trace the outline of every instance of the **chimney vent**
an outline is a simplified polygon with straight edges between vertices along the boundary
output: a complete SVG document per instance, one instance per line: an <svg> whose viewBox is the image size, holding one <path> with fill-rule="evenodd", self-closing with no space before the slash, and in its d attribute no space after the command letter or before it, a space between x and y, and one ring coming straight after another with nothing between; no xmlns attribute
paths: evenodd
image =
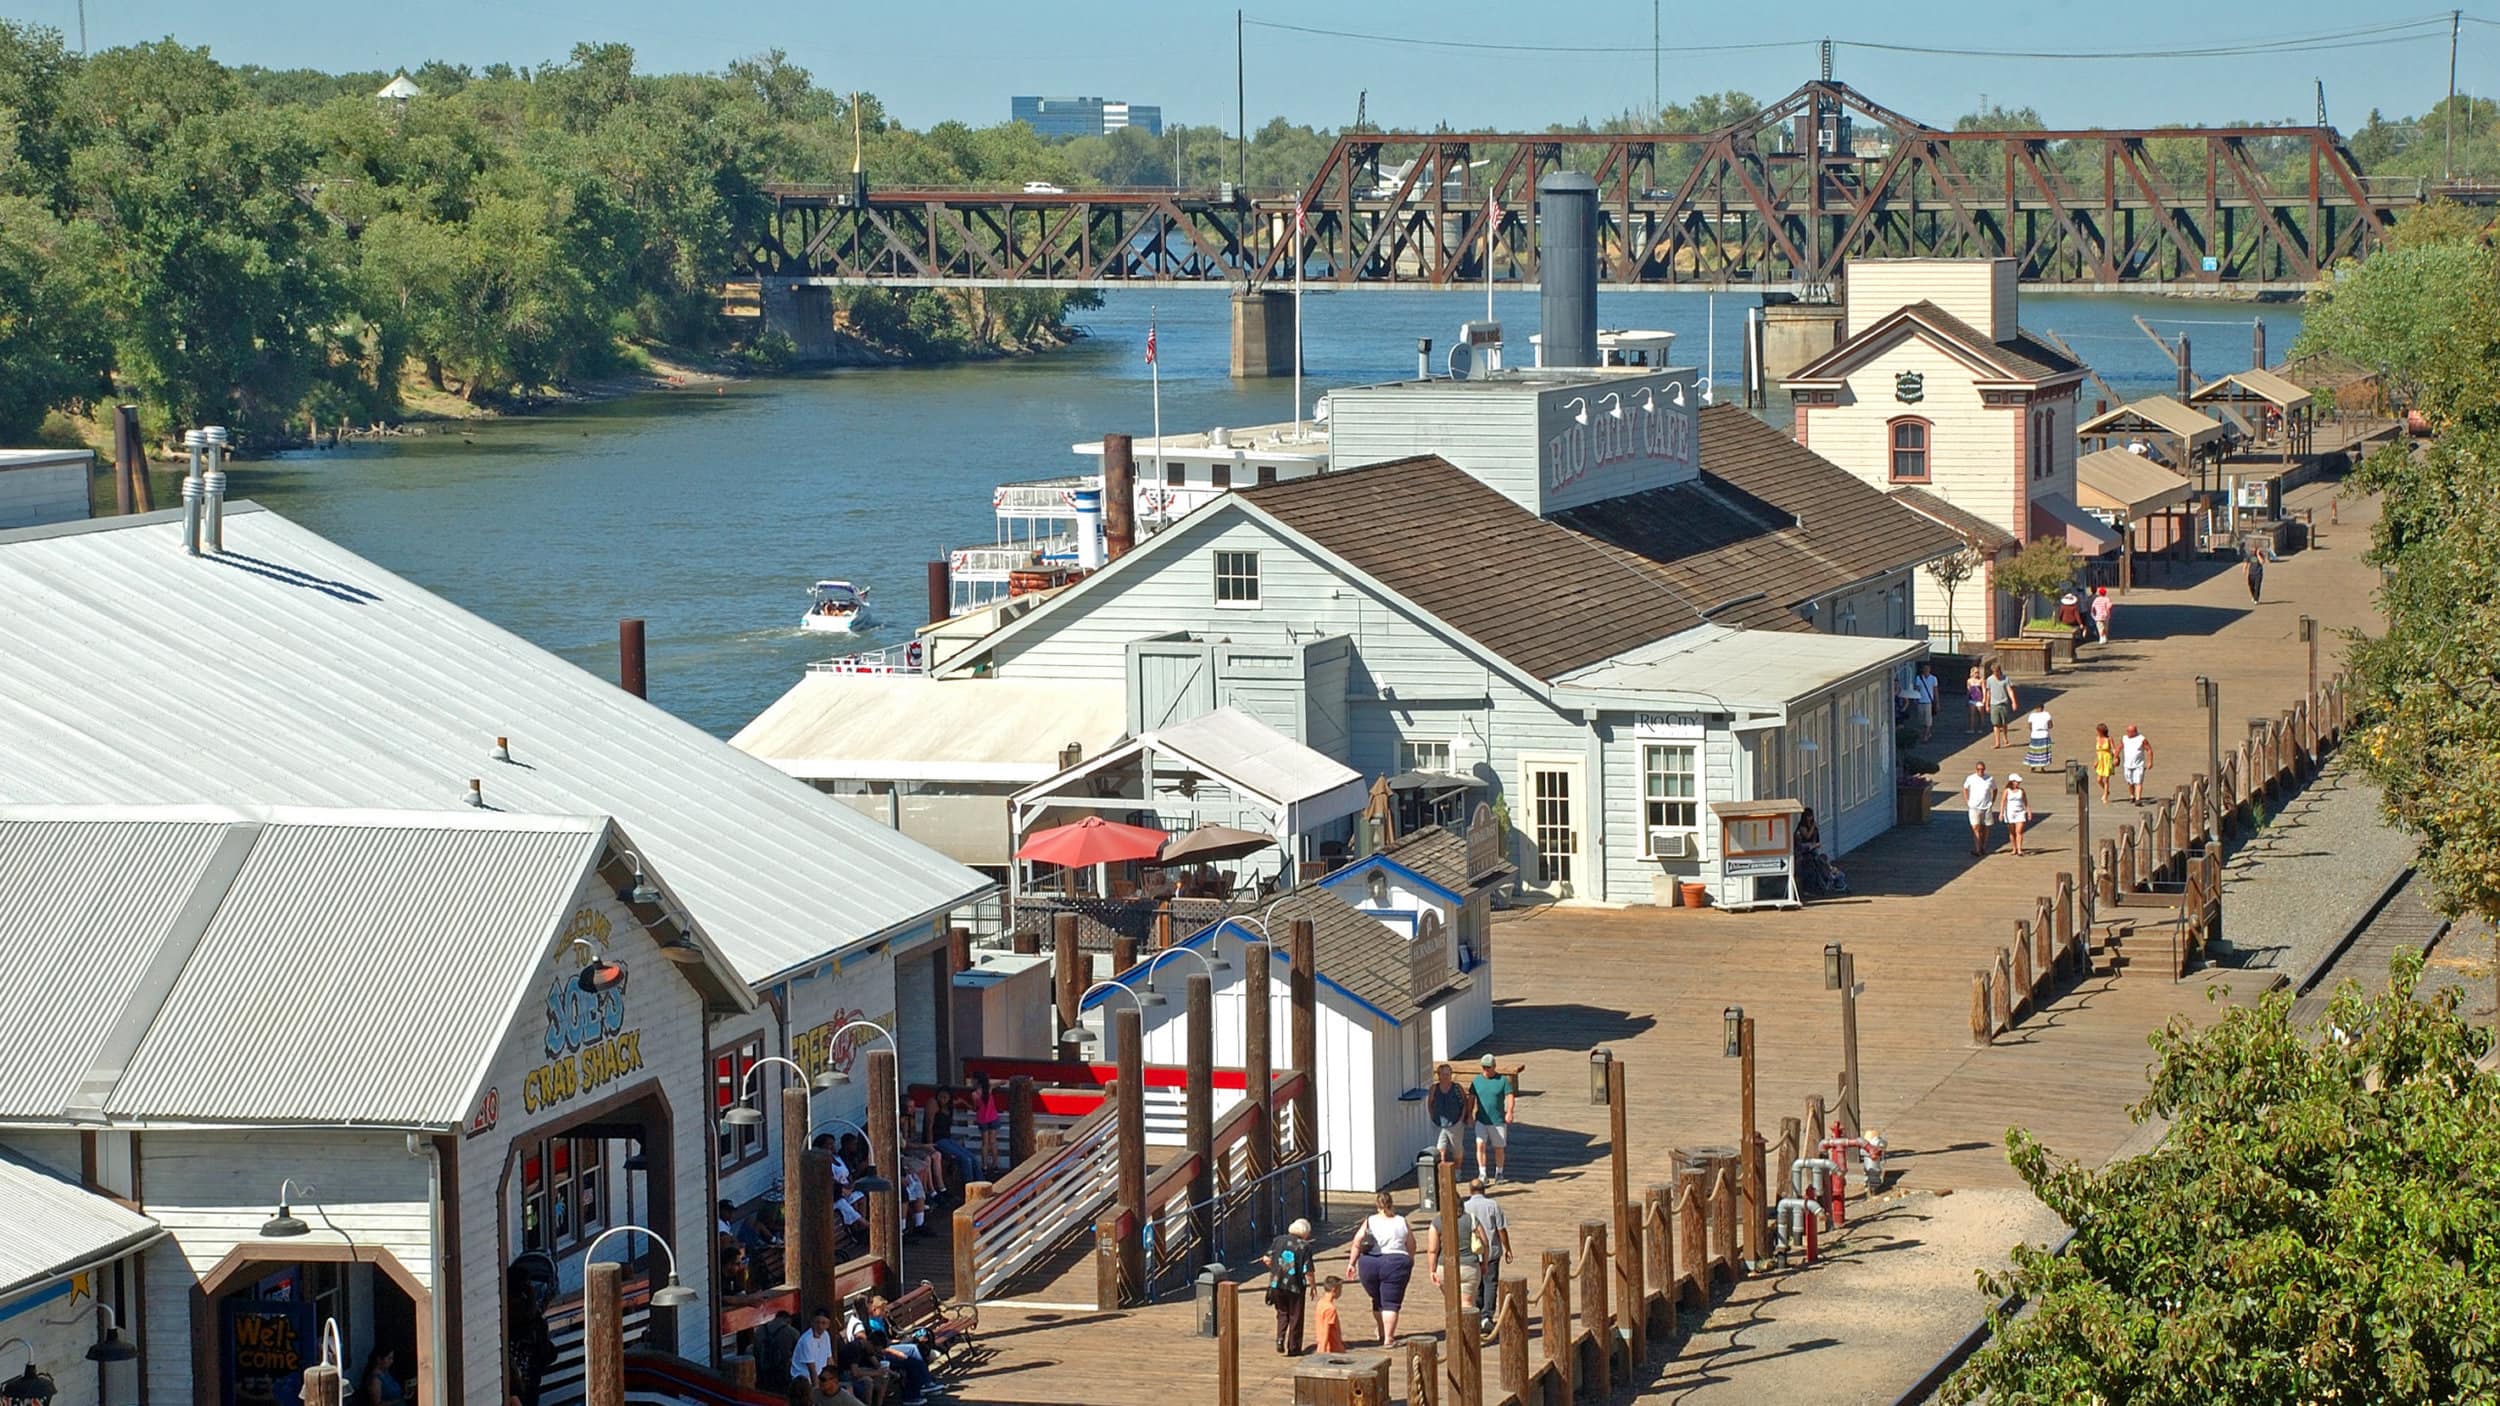
<svg viewBox="0 0 2500 1406"><path fill-rule="evenodd" d="M188 458L188 469L182 484L181 493L184 509L184 546L188 555L197 556L201 550L204 486L202 480L202 452L208 442L200 429L184 431L183 442Z"/></svg>
<svg viewBox="0 0 2500 1406"><path fill-rule="evenodd" d="M222 554L222 515L228 479L223 465L230 437L226 427L209 425L201 430L207 453L207 465L202 476L203 493L202 524L203 549L210 554Z"/></svg>
<svg viewBox="0 0 2500 1406"><path fill-rule="evenodd" d="M1592 367L1599 364L1597 338L1597 187L1589 174L1556 170L1537 184L1537 208L1542 224L1539 364L1548 367Z"/></svg>
<svg viewBox="0 0 2500 1406"><path fill-rule="evenodd" d="M510 750L507 737L499 736L495 740L495 759L501 762L509 763L513 760Z"/></svg>
<svg viewBox="0 0 2500 1406"><path fill-rule="evenodd" d="M473 778L469 780L465 800L469 806L482 809L486 806L482 790L482 780Z"/></svg>

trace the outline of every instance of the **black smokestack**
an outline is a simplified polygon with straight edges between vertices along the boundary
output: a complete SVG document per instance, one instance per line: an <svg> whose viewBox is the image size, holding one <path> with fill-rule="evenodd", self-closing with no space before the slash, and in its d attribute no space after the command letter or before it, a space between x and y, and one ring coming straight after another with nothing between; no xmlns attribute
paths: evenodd
<svg viewBox="0 0 2500 1406"><path fill-rule="evenodd" d="M1598 363L1596 308L1597 264L1595 220L1597 189L1593 178L1580 172L1553 171L1538 186L1540 280L1541 284L1540 364L1550 367L1595 367Z"/></svg>

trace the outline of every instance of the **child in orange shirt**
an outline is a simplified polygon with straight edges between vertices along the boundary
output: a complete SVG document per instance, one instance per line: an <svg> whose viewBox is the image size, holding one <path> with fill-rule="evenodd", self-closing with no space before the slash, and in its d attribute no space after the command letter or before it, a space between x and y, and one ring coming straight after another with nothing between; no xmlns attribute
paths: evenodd
<svg viewBox="0 0 2500 1406"><path fill-rule="evenodd" d="M1342 1353L1347 1350L1339 1316L1338 1303L1343 1283L1342 1277L1332 1275L1323 1280L1317 1297L1315 1317L1316 1350L1321 1353Z"/></svg>

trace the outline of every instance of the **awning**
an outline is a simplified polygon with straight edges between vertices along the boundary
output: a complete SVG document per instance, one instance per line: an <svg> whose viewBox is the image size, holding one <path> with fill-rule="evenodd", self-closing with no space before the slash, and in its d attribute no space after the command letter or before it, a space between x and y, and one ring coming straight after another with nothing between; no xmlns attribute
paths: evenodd
<svg viewBox="0 0 2500 1406"><path fill-rule="evenodd" d="M2030 519L2033 537L2061 537L2084 556L2096 556L2116 549L2121 541L2119 534L2084 512L2066 495L2053 493L2036 496L2030 503Z"/></svg>
<svg viewBox="0 0 2500 1406"><path fill-rule="evenodd" d="M1488 784L1476 777L1415 770L1410 770L1387 778L1387 785L1392 792L1422 791L1430 792L1483 788Z"/></svg>
<svg viewBox="0 0 2500 1406"><path fill-rule="evenodd" d="M0 1204L11 1208L6 1225L0 1225L0 1301L146 1249L165 1233L153 1219L12 1157L0 1156Z"/></svg>
<svg viewBox="0 0 2500 1406"><path fill-rule="evenodd" d="M921 675L812 671L732 738L732 745L799 779L971 783L1030 783L1061 771L1063 750L1072 744L1087 758L1116 743L1126 730L1123 685L1115 682L929 678Z"/></svg>
<svg viewBox="0 0 2500 1406"><path fill-rule="evenodd" d="M2079 506L2115 512L2131 520L2187 503L2193 488L2187 478L2148 458L2122 449L2104 449L2078 458L2076 469Z"/></svg>
<svg viewBox="0 0 2500 1406"><path fill-rule="evenodd" d="M1057 807L1152 811L1189 808L1186 795L1128 794L1118 786L1106 791L1093 778L1137 762L1147 771L1191 770L1251 802L1281 837L1306 834L1315 827L1362 811L1368 798L1366 782L1356 771L1234 708L1224 707L1184 722L1131 737L1012 795L1011 802L1019 829L1041 810Z"/></svg>

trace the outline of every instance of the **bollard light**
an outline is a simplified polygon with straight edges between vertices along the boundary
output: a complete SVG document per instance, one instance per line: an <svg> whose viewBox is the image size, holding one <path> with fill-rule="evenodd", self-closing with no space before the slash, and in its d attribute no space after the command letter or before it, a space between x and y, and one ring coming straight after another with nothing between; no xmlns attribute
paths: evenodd
<svg viewBox="0 0 2500 1406"><path fill-rule="evenodd" d="M1838 942L1830 942L1823 948L1825 985L1827 990L1839 990L1842 984L1843 950Z"/></svg>
<svg viewBox="0 0 2500 1406"><path fill-rule="evenodd" d="M1613 1057L1609 1048L1600 1047L1591 1051L1589 1058L1589 1097L1592 1105L1603 1105L1609 1102L1609 1070Z"/></svg>
<svg viewBox="0 0 2500 1406"><path fill-rule="evenodd" d="M2209 677L2200 675L2194 681L2196 702L2199 707L2210 707L2214 705L2215 686Z"/></svg>
<svg viewBox="0 0 2500 1406"><path fill-rule="evenodd" d="M1740 1006L1729 1006L1723 1011L1724 1029L1724 1053L1726 1058L1739 1058L1742 1052L1742 1030L1744 1014Z"/></svg>
<svg viewBox="0 0 2500 1406"><path fill-rule="evenodd" d="M2067 781L2067 788L2070 794L2085 796L2089 793L2090 779L2085 765L2079 760L2070 760L2066 765Z"/></svg>
<svg viewBox="0 0 2500 1406"><path fill-rule="evenodd" d="M1418 1153L1415 1159L1415 1171L1419 1194L1419 1211L1438 1211L1438 1171L1440 1162L1437 1142L1433 1147Z"/></svg>
<svg viewBox="0 0 2500 1406"><path fill-rule="evenodd" d="M2303 613L2298 619L2298 639L2305 644L2315 642L2317 632L2315 619Z"/></svg>

